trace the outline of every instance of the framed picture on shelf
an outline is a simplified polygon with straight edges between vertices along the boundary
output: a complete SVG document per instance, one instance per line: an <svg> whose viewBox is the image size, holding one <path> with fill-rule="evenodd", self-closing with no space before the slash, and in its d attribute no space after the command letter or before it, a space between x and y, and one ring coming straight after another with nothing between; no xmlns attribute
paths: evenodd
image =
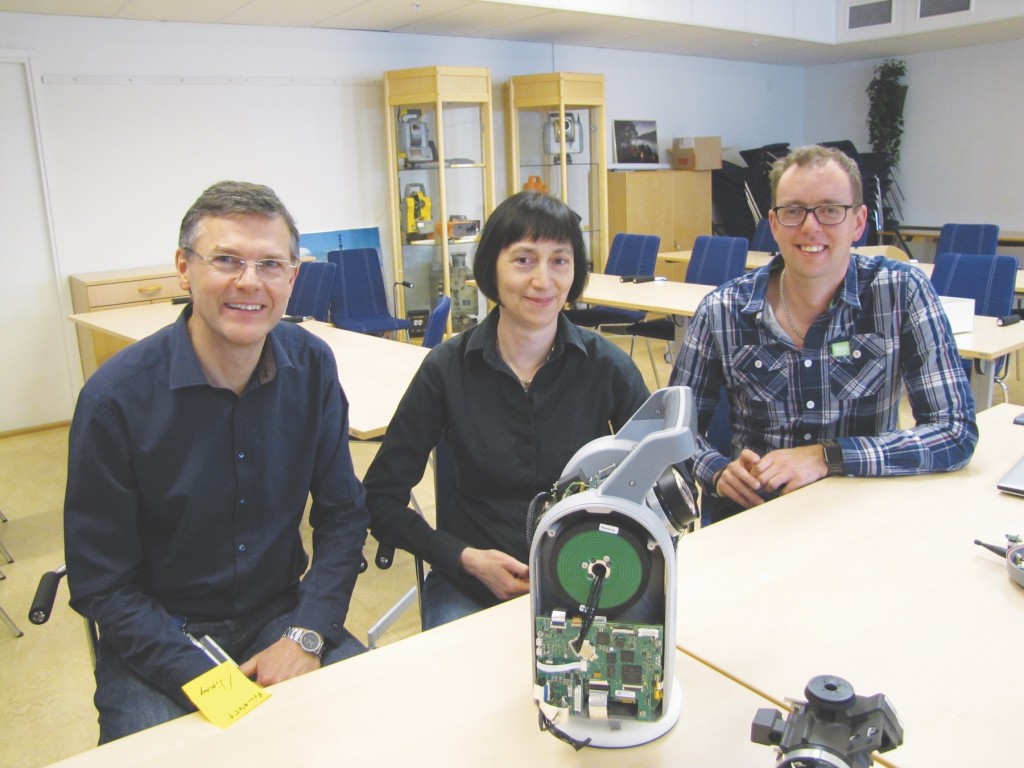
<svg viewBox="0 0 1024 768"><path fill-rule="evenodd" d="M614 136L614 163L619 164L656 164L660 163L656 126L656 121L650 120L613 120Z"/></svg>

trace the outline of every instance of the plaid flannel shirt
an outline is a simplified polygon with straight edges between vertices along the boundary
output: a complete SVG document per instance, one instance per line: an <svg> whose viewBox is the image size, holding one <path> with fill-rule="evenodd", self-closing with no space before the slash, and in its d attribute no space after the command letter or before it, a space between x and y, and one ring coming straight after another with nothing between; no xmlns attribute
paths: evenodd
<svg viewBox="0 0 1024 768"><path fill-rule="evenodd" d="M946 315L928 278L911 264L852 254L845 279L828 310L810 326L802 350L765 318L768 277L785 266L780 255L766 266L728 282L703 299L689 325L670 383L692 388L699 414L698 450L694 457L694 475L708 489L712 477L745 447L763 455L773 450L837 439L843 449L843 474L858 476L903 475L960 469L969 462L978 438L973 398ZM722 386L728 390L733 457L723 456L704 438ZM909 429L898 429L899 402L905 384L916 425Z"/></svg>

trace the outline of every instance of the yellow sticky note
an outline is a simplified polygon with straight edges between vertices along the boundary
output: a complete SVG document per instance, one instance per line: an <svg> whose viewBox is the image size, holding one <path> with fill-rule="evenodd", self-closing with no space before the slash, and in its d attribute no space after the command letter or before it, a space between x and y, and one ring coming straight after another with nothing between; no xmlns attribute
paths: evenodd
<svg viewBox="0 0 1024 768"><path fill-rule="evenodd" d="M247 714L271 696L267 691L241 673L237 666L229 660L188 682L182 686L183 691L202 713L213 723L222 728L226 728Z"/></svg>

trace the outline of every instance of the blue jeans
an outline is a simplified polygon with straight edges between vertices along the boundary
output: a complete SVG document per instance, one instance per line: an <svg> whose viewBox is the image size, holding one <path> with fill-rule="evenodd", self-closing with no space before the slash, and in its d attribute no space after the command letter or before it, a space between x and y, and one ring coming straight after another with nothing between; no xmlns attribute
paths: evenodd
<svg viewBox="0 0 1024 768"><path fill-rule="evenodd" d="M423 585L421 597L422 603L422 630L427 630L467 616L494 605L498 602L496 598L490 601L485 601L475 596L454 580L432 569L428 574Z"/></svg>
<svg viewBox="0 0 1024 768"><path fill-rule="evenodd" d="M94 701L99 714L100 733L99 744L105 743L184 715L195 710L184 708L162 690L152 685L132 670L112 647L101 638L96 649L96 690ZM261 616L259 621L232 619L212 622L188 623L187 630L198 637L208 633L239 664L275 643L291 624L293 610L267 619ZM363 644L344 629L344 635L339 645L326 645L321 665L332 664L365 651Z"/></svg>

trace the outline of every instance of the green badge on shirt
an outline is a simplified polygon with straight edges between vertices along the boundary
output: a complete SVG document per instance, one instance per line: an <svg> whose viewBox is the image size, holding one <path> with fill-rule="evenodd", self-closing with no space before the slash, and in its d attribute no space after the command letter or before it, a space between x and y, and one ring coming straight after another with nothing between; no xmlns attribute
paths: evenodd
<svg viewBox="0 0 1024 768"><path fill-rule="evenodd" d="M850 342L847 340L833 342L830 347L832 356L836 358L849 357L851 353Z"/></svg>

